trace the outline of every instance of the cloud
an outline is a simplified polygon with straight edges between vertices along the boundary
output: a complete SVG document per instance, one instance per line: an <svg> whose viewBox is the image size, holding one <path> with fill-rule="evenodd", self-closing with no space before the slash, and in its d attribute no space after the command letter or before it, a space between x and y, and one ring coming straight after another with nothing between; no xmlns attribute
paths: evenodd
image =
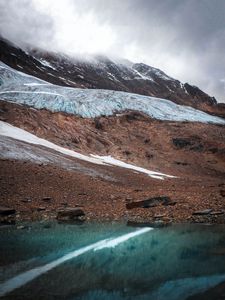
<svg viewBox="0 0 225 300"><path fill-rule="evenodd" d="M225 6L225 0L207 0L165 0L161 1L155 0L62 0L1 0L0 5L0 33L5 37L24 47L26 43L49 50L65 52L71 55L79 55L87 53L101 53L113 56L121 56L137 62L141 61L161 69L170 75L182 81L197 85L205 91L214 96L220 101L225 102L225 58L224 54L225 44L225 20L224 16Z"/></svg>

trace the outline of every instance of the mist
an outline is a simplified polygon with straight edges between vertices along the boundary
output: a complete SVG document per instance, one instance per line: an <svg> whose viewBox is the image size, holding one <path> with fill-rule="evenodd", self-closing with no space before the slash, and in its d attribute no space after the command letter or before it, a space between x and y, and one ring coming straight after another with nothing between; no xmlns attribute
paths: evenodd
<svg viewBox="0 0 225 300"><path fill-rule="evenodd" d="M214 1L208 0L166 0L162 1L154 0L111 0L105 1L99 0L3 0L0 3L0 34L24 49L29 46L42 48L49 51L61 52L77 57L95 54L104 54L111 57L118 56L129 59L134 62L143 62L160 69L176 79L196 85L206 92L215 97L220 102L225 102L225 58L224 54L225 44L225 1L221 0Z"/></svg>

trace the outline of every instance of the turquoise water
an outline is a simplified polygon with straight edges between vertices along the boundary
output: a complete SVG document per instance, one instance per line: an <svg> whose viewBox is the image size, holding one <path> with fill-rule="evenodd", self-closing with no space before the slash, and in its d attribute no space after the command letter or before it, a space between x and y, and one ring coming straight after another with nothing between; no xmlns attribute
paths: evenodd
<svg viewBox="0 0 225 300"><path fill-rule="evenodd" d="M16 229L16 227L0 227L0 293L1 299L128 299L173 300L181 300L209 289L225 281L225 226L219 225L208 226L204 225L174 225L169 227L155 229L135 228L118 223L112 224L91 224L85 223L81 225L67 224L60 224L54 223L35 223L29 224L23 229Z"/></svg>

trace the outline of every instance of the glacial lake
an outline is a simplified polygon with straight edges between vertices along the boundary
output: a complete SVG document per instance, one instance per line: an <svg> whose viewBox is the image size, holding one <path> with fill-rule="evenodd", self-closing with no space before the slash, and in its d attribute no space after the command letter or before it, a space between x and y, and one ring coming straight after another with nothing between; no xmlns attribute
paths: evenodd
<svg viewBox="0 0 225 300"><path fill-rule="evenodd" d="M202 225L196 224L174 225L161 228L141 227L134 227L121 223L84 223L80 225L70 224L59 224L55 222L41 222L37 223L23 224L24 227L8 226L0 226L0 298L18 300L37 299L66 299L70 300L77 299L91 300L108 299L180 300L185 299L202 299L197 296L225 282L225 225Z"/></svg>

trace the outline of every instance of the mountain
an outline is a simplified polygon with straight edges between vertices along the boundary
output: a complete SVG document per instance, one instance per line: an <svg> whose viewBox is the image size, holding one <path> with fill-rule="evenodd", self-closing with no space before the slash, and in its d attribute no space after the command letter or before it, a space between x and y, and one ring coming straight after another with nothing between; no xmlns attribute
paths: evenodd
<svg viewBox="0 0 225 300"><path fill-rule="evenodd" d="M122 113L129 110L141 112L152 118L161 120L199 122L221 124L225 124L225 120L219 117L213 116L188 106L178 105L169 100L124 92L108 90L95 89L72 88L55 85L26 74L19 72L0 62L0 75L1 89L0 93L1 99L12 102L23 104L40 109L47 109L53 112L62 112L80 116L92 118L112 115L116 113Z"/></svg>
<svg viewBox="0 0 225 300"><path fill-rule="evenodd" d="M155 97L166 99L170 100L178 104L191 106L204 111L221 116L225 116L225 106L217 103L214 97L211 97L198 88L187 83L183 84L178 80L172 78L160 70L142 63L133 63L129 61L120 59L113 60L103 56L95 56L84 59L77 59L61 54L47 52L37 49L32 49L25 51L5 40L1 38L0 45L0 60L12 67L18 70L55 84L63 86L96 89L103 89L128 92Z"/></svg>
<svg viewBox="0 0 225 300"><path fill-rule="evenodd" d="M123 61L117 62L101 57L92 58L85 62L79 62L58 54L45 54L35 50L24 51L7 43L1 52L2 60L0 64L0 170L1 196L0 205L17 211L16 220L48 218L56 218L58 210L79 207L88 220L119 220L133 222L169 223L174 222L209 222L224 223L225 171L225 120L217 115L220 108L212 98L203 99L198 88L191 87L192 93L196 92L200 98L193 101L187 87L158 70L147 66ZM173 92L177 99L173 100L135 93L133 89L143 88L148 94L157 85L161 93L166 84L177 85ZM9 222L8 218L0 215L0 222ZM179 92L185 94L187 98L178 97ZM211 109L211 114L202 111ZM200 106L202 110L197 109L193 106Z"/></svg>

